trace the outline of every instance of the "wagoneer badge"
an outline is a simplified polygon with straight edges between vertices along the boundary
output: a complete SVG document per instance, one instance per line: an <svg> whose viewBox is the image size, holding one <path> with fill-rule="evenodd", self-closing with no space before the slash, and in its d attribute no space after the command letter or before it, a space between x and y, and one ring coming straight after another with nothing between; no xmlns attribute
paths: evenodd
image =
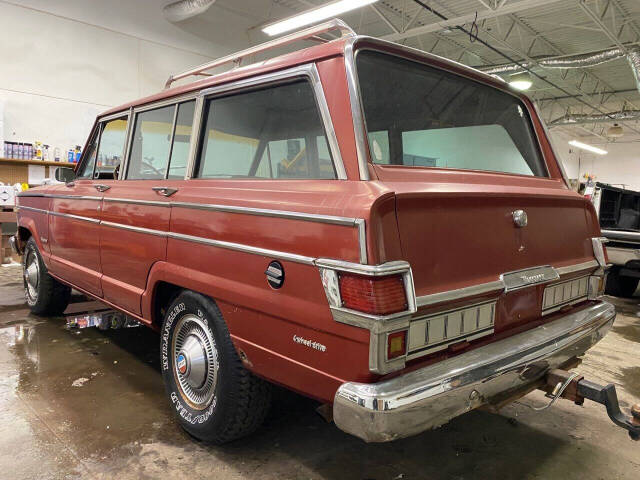
<svg viewBox="0 0 640 480"><path fill-rule="evenodd" d="M528 220L526 212L523 210L519 209L512 212L513 219L514 223L517 227L523 227L527 226Z"/></svg>
<svg viewBox="0 0 640 480"><path fill-rule="evenodd" d="M277 261L271 261L265 273L267 277L267 281L272 288L277 289L281 288L284 282L285 275L284 270L281 264Z"/></svg>

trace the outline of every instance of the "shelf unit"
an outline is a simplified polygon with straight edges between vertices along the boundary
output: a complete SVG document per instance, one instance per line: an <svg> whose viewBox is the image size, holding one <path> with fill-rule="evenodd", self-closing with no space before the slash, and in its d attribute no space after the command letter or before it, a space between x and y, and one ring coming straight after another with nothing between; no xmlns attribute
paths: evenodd
<svg viewBox="0 0 640 480"><path fill-rule="evenodd" d="M4 158L0 157L0 164L29 165L51 166L66 167L70 167L72 168L76 166L76 163L63 162L47 161L32 159L31 160L23 159Z"/></svg>

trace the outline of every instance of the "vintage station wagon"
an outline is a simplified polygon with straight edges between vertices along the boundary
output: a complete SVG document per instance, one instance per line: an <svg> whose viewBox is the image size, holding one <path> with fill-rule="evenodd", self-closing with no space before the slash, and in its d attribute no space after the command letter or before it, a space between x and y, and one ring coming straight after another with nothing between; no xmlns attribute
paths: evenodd
<svg viewBox="0 0 640 480"><path fill-rule="evenodd" d="M219 443L245 436L259 426L269 406L271 382L321 401L339 428L370 442L389 441L436 427L479 406L499 406L545 384L551 370L576 366L578 357L604 336L616 317L613 306L600 300L606 269L606 257L594 208L589 201L570 190L533 103L498 79L434 55L356 34L336 19L171 77L164 92L112 109L98 117L76 171L59 171L66 184L31 189L19 196L19 230L13 242L24 258L26 300L35 314L61 314L66 308L72 286L160 332L162 369L168 397L184 428L198 438ZM340 32L339 38L245 67L242 58L302 39L318 39L330 30ZM205 73L224 64L234 64L231 70L171 89L173 81Z"/></svg>

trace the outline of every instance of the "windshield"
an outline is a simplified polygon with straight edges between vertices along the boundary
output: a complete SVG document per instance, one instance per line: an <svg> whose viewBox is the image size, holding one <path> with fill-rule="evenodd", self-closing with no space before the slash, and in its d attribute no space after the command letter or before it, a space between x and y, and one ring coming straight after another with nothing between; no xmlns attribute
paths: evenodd
<svg viewBox="0 0 640 480"><path fill-rule="evenodd" d="M373 163L410 166L482 170L534 176L547 176L536 142L526 108L518 98L494 88L458 75L401 58L373 51L359 51L356 60L371 155Z"/></svg>

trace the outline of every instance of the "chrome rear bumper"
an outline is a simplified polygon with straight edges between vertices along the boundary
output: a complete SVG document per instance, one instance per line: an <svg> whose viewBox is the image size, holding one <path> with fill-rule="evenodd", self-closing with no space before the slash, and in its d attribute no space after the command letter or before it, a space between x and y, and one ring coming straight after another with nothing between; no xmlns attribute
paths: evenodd
<svg viewBox="0 0 640 480"><path fill-rule="evenodd" d="M608 332L615 318L615 309L610 303L601 302L546 324L401 376L373 384L349 382L342 385L335 395L333 411L334 421L339 428L368 442L383 442L409 436L440 426L453 418L482 405L491 403L508 392L522 390L543 377L548 370L562 365L572 358L581 355L597 342Z"/></svg>

